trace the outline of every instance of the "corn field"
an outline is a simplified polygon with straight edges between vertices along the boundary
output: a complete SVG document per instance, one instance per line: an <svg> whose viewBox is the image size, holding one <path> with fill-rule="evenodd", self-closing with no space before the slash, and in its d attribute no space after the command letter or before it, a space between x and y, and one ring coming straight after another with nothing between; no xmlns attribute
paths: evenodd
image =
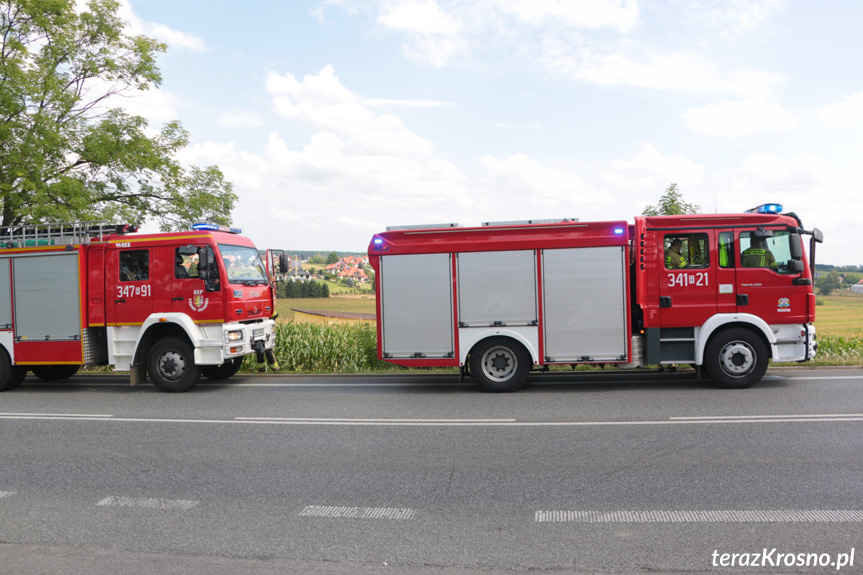
<svg viewBox="0 0 863 575"><path fill-rule="evenodd" d="M327 324L304 322L277 322L275 355L282 372L338 372L353 373L393 368L389 364L377 360L375 323L366 322L336 323ZM255 356L248 356L243 367L244 371L253 371L255 367Z"/></svg>
<svg viewBox="0 0 863 575"><path fill-rule="evenodd" d="M377 359L376 342L376 330L374 322L321 323L299 322L277 322L276 327L276 344L275 353L282 372L327 373L354 373L390 370L399 368ZM816 359L820 364L831 363L851 363L863 361L863 338L827 335L818 335L819 348ZM254 372L256 367L254 355L247 357L243 366L243 372Z"/></svg>
<svg viewBox="0 0 863 575"><path fill-rule="evenodd" d="M816 359L821 361L836 362L843 362L859 360L863 359L863 338L859 337L852 337L829 335L817 335L818 351Z"/></svg>

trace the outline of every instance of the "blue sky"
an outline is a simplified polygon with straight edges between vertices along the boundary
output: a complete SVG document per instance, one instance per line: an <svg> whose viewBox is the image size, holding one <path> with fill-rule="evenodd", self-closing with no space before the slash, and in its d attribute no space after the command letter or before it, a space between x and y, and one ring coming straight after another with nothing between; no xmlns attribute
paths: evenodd
<svg viewBox="0 0 863 575"><path fill-rule="evenodd" d="M672 181L703 212L739 212L761 203L777 201L826 234L817 256L820 263L863 264L855 234L863 221L863 79L858 25L863 19L863 3L854 1L730 0L344 0L228 2L219 0L123 0L122 14L131 32L148 34L169 44L161 58L162 86L122 103L157 126L177 118L191 132L192 142L181 158L196 165L219 165L240 197L232 218L262 248L364 251L372 235L390 225L561 218L630 220L659 199Z"/></svg>

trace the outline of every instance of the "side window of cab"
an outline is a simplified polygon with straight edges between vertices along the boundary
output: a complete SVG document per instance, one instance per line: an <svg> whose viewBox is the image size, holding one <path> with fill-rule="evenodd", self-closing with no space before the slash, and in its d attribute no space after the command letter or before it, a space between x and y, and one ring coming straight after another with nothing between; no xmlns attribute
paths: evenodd
<svg viewBox="0 0 863 575"><path fill-rule="evenodd" d="M707 234L699 233L677 234L666 234L663 240L665 268L669 270L682 269L694 269L707 268L709 264L709 243Z"/></svg>

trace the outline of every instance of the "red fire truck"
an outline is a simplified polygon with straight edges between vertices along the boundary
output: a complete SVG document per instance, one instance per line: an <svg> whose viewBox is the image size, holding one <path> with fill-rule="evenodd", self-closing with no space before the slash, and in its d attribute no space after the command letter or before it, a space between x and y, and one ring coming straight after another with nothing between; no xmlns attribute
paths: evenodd
<svg viewBox="0 0 863 575"><path fill-rule="evenodd" d="M473 376L489 391L511 391L521 387L531 370L557 365L614 364L624 369L649 365L690 364L725 388L747 388L762 379L770 359L783 362L811 360L816 352L813 276L815 243L824 240L819 230L806 231L795 213L782 214L779 204L767 204L744 213L638 217L630 224L624 221L588 222L569 220L488 223L478 227L442 226L393 227L373 237L369 247L370 262L376 272L378 349L379 359L407 367L453 366ZM810 235L810 262L804 256L803 235Z"/></svg>
<svg viewBox="0 0 863 575"><path fill-rule="evenodd" d="M29 370L43 381L61 380L76 373L81 365L113 365L116 371L129 371L131 385L144 381L147 375L160 390L179 393L193 387L202 374L211 379L224 379L236 374L245 355L256 353L260 369L266 358L274 368L274 298L265 270L254 244L236 230L210 224L197 224L191 232L131 235L138 227L113 225L102 222L81 222L69 224L29 225L0 229L0 391L19 386Z"/></svg>

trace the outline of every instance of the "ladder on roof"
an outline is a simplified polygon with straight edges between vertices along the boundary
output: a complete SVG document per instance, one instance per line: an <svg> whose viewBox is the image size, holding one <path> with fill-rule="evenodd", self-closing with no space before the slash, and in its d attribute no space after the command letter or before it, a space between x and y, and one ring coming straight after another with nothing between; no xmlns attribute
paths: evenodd
<svg viewBox="0 0 863 575"><path fill-rule="evenodd" d="M122 233L126 231L134 231L138 228L132 229L128 226L115 224L105 221L83 221L70 223L32 224L23 224L16 226L8 226L0 227L0 247L7 248L61 245L71 245L89 243L94 239L103 237L113 233Z"/></svg>

